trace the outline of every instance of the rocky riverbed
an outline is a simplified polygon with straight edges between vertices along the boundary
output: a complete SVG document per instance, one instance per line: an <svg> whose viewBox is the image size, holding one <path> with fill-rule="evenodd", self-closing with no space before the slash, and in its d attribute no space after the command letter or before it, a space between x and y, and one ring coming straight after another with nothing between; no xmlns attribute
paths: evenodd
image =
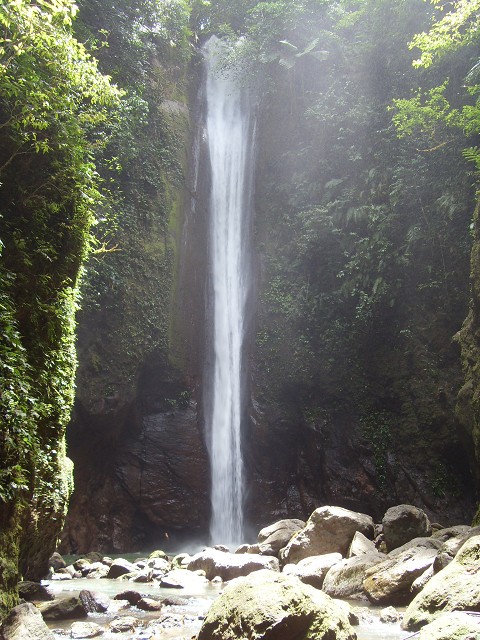
<svg viewBox="0 0 480 640"><path fill-rule="evenodd" d="M283 520L261 530L255 545L243 545L234 551L223 547L207 548L192 555L183 553L168 557L162 550L131 560L92 553L69 564L57 553L50 558L51 574L42 584L21 582L18 589L25 603L14 609L1 628L0 640L53 640L96 637L138 640L251 640L327 639L332 640L401 640L410 636L424 640L463 640L480 638L480 559L480 528L463 525L446 528L430 522L424 512L411 505L400 505L388 510L381 523L376 523L367 515L336 507L323 507L315 510L307 521Z"/></svg>

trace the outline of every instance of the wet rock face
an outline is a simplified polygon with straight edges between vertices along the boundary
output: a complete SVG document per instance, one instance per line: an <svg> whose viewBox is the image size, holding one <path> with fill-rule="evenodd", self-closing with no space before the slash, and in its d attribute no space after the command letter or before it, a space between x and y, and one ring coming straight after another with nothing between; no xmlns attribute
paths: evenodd
<svg viewBox="0 0 480 640"><path fill-rule="evenodd" d="M76 468L75 485L61 547L64 552L84 552L94 549L111 552L131 550L150 544L166 545L171 534L198 535L208 529L209 501L208 495L209 475L208 460L197 420L196 405L192 402L185 408L175 407L168 411L164 410L142 416L137 406L113 416L82 416L72 428L77 430L70 447Z"/></svg>
<svg viewBox="0 0 480 640"><path fill-rule="evenodd" d="M432 522L439 521L445 525L472 521L473 503L469 476L462 479L461 474L454 478L437 477L445 451L461 463L466 471L465 452L456 445L454 427L440 427L431 433L428 450L419 439L420 430L404 435L395 450L386 457L385 468L386 482L379 488L378 472L370 444L366 442L356 418L347 412L332 415L328 424L321 419L307 423L286 396L281 403L252 401L248 435L245 442L246 480L247 486L247 519L259 528L270 522L287 518L305 518L316 508L327 503L373 515L379 522L386 510L393 505L403 503L413 504L424 510ZM438 482L451 482L445 490L438 491ZM260 393L264 389L258 382ZM254 381L258 374L254 372Z"/></svg>

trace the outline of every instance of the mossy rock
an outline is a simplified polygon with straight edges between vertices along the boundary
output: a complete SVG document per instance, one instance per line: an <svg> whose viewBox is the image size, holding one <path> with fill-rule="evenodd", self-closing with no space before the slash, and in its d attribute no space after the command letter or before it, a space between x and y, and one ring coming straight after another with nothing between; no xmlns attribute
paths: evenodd
<svg viewBox="0 0 480 640"><path fill-rule="evenodd" d="M267 570L261 570L242 578L233 580L211 607L199 633L197 640L356 640L356 635L350 625L347 613L332 599L321 591L300 582L296 577L288 576Z"/></svg>
<svg viewBox="0 0 480 640"><path fill-rule="evenodd" d="M452 562L446 567L435 575L415 598L406 610L402 626L407 630L415 631L439 618L442 614L455 611L480 611L480 582L478 572L480 564L480 536L474 536L465 542Z"/></svg>

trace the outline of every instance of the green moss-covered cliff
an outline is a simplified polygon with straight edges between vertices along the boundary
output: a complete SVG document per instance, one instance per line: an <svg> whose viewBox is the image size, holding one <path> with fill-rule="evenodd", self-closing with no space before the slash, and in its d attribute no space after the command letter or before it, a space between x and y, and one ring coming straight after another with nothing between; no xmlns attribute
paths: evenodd
<svg viewBox="0 0 480 640"><path fill-rule="evenodd" d="M100 197L93 159L93 147L99 144L104 124L112 113L119 96L72 34L73 5L67 1L39 7L28 2L8 3L0 8L2 31L0 46L0 314L1 330L0 355L0 408L1 412L0 463L0 618L18 601L16 586L21 575L38 580L48 572L48 559L55 547L63 524L72 484L72 466L65 453L65 432L73 402L76 359L74 346L79 277L90 243L90 229Z"/></svg>

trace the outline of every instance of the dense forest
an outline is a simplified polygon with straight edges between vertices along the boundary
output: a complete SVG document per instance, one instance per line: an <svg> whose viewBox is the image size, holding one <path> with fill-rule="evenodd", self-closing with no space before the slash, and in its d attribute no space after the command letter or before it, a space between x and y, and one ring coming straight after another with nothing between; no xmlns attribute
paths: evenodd
<svg viewBox="0 0 480 640"><path fill-rule="evenodd" d="M255 94L256 144L253 234L255 285L248 336L248 404L243 426L247 481L246 514L253 530L281 518L305 518L320 505L333 504L378 516L395 503L413 503L446 525L475 521L480 487L480 299L478 190L480 115L480 0L274 0L265 3L252 0L80 0L7 0L0 7L0 410L0 617L17 603L19 577L42 579L60 539L65 552L122 551L151 548L162 539L205 534L209 515L209 478L203 424L206 250L206 214L200 205L209 179L206 167L195 168L195 152L203 134L197 125L202 108L202 46L213 33L234 44L223 62L225 74L236 70Z"/></svg>

